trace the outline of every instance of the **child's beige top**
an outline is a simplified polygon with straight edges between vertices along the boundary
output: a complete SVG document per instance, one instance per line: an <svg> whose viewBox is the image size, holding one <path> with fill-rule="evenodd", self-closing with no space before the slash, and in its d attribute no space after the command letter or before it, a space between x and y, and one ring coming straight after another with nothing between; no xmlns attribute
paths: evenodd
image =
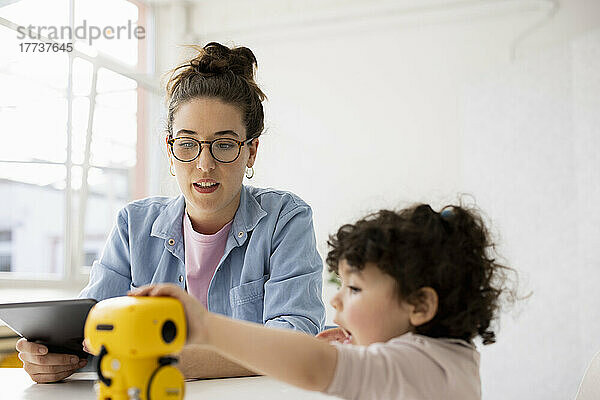
<svg viewBox="0 0 600 400"><path fill-rule="evenodd" d="M411 333L407 333L383 343L377 343L367 346L344 345L339 343L334 343L338 352L338 359L333 379L326 392L346 399L358 399L363 400L374 399L417 400L452 399L468 400L481 398L481 388L479 372L479 354L473 345L461 340L449 339L436 339Z"/></svg>

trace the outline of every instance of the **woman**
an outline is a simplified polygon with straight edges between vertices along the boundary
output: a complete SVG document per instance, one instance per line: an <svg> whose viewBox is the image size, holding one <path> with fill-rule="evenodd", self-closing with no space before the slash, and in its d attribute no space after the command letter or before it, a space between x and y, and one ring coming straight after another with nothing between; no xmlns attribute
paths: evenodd
<svg viewBox="0 0 600 400"><path fill-rule="evenodd" d="M322 261L317 251L310 206L292 193L270 189L261 189L242 185L243 176L252 177L263 125L263 102L265 95L254 82L254 70L257 64L254 54L246 47L229 48L217 43L208 43L192 61L175 68L167 85L168 108L166 141L171 174L175 176L182 194L178 198L153 197L133 202L122 208L100 259L94 263L89 282L79 296L99 300L124 295L132 288L153 283L172 282L184 288L212 311L235 318L261 323L271 327L289 328L315 334L322 328L325 314L321 299ZM35 382L49 382L64 379L86 363L73 356L49 354L44 346L22 340L16 345L25 369ZM253 373L209 351L190 345L180 356L180 367L187 378L249 375Z"/></svg>

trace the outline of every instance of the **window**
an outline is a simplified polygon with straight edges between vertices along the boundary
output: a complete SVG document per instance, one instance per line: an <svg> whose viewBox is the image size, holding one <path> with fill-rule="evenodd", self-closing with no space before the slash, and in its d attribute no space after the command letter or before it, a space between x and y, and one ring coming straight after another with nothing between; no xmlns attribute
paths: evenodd
<svg viewBox="0 0 600 400"><path fill-rule="evenodd" d="M23 0L0 7L0 16L10 23L0 22L0 104L0 139L4 145L0 147L0 194L4 202L0 212L0 221L7 226L7 231L0 230L0 278L46 279L67 282L85 280L89 267L100 254L105 241L114 223L118 209L131 199L145 195L144 189L134 185L144 173L144 159L138 137L145 127L140 108L146 101L156 101L156 91L144 74L147 70L145 51L151 38L143 23L149 11L140 3L123 0L94 1L90 0L66 1ZM73 51L25 52L20 44L48 42L69 43L72 39L51 37L51 26L68 35L68 30L84 26L89 34L92 26L113 33L113 37L73 38ZM19 37L19 26L27 27L44 27L41 39ZM138 27L144 28L144 35L130 35ZM114 37L119 27L124 27L119 38Z"/></svg>

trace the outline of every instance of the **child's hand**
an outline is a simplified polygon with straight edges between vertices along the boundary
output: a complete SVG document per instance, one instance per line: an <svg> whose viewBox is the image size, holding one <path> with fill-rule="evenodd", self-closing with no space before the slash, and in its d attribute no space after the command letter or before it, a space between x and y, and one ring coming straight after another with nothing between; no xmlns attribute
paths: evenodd
<svg viewBox="0 0 600 400"><path fill-rule="evenodd" d="M351 338L347 334L342 328L332 328L323 331L319 333L316 337L320 339L324 340L328 342L335 341L342 343L347 344L351 342Z"/></svg>
<svg viewBox="0 0 600 400"><path fill-rule="evenodd" d="M82 343L83 350L88 353L94 355L90 349L90 347L87 342L89 340L85 339L84 340Z"/></svg>
<svg viewBox="0 0 600 400"><path fill-rule="evenodd" d="M206 343L208 337L208 333L204 322L208 312L203 305L181 288L172 284L160 284L158 285L145 286L129 292L128 295L135 296L157 296L172 297L178 299L182 303L186 315L188 336L187 343L202 344Z"/></svg>

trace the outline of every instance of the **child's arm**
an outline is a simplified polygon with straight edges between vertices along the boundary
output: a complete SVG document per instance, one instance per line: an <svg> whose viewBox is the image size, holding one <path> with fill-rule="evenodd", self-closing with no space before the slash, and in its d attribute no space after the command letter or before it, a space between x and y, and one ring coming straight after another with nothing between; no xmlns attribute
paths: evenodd
<svg viewBox="0 0 600 400"><path fill-rule="evenodd" d="M180 288L174 285L158 285L143 288L131 294L145 296L168 296L180 299L185 309L188 325L188 343L207 345L213 347L217 352L250 369L260 372L304 389L319 391L326 390L333 378L337 360L337 350L331 345L306 334L298 332L267 328L257 324L235 320L209 312L195 299Z"/></svg>
<svg viewBox="0 0 600 400"><path fill-rule="evenodd" d="M326 390L333 378L337 356L337 350L329 344L303 333L280 329L266 328L257 324L233 320L217 314L209 313L205 321L208 332L208 339L206 343L225 356L247 367L304 389L322 391Z"/></svg>

